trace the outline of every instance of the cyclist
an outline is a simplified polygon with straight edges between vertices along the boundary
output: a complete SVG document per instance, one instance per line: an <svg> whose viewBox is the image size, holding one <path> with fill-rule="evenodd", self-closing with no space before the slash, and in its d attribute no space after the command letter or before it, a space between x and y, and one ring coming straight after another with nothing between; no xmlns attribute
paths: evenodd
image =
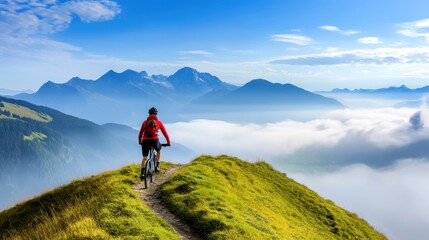
<svg viewBox="0 0 429 240"><path fill-rule="evenodd" d="M155 171L159 172L160 168L159 164L161 156L161 149L162 145L160 144L158 134L158 130L162 130L161 131L167 142L167 145L170 146L170 140L167 132L162 122L158 120L157 115L158 111L154 106L148 110L149 115L147 119L143 121L138 137L139 144L142 146L142 150L143 158L141 164L141 172L140 179L143 180L145 172L145 166L148 159L149 148L152 147L157 151L156 160L156 164Z"/></svg>

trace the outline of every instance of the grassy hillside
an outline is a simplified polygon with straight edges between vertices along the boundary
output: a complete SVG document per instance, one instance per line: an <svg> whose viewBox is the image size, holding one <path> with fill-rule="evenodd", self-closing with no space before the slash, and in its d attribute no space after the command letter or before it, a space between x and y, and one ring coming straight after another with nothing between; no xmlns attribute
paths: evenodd
<svg viewBox="0 0 429 240"><path fill-rule="evenodd" d="M0 213L0 239L122 239L178 239L170 226L143 204L131 186L138 178L140 168L136 165L124 167L124 168L81 180L74 181L70 184L44 194ZM171 164L163 163L163 169L170 168Z"/></svg>
<svg viewBox="0 0 429 240"><path fill-rule="evenodd" d="M387 239L363 220L319 196L304 186L290 179L264 162L250 163L228 156L201 156L179 170L165 183L161 186L161 195L164 203L173 212L188 223L206 239L373 239ZM170 226L143 204L131 186L138 179L139 169L138 165L134 165L81 180L74 181L70 184L47 193L0 213L0 239L178 239ZM163 162L162 171L173 165Z"/></svg>
<svg viewBox="0 0 429 240"><path fill-rule="evenodd" d="M376 231L363 220L351 213L337 206L333 202L324 199L304 186L290 179L286 175L276 171L266 163L258 162L253 164L228 156L213 157L209 156L201 156L180 170L168 181L162 186L163 201L173 212L193 226L199 233L209 239L370 239L387 239Z"/></svg>

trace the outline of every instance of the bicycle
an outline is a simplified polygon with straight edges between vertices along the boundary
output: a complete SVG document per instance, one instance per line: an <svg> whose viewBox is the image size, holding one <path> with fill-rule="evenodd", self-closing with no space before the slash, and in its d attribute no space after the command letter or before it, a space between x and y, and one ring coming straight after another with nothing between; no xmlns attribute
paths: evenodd
<svg viewBox="0 0 429 240"><path fill-rule="evenodd" d="M148 155L148 159L146 162L145 168L146 170L143 181L144 181L145 188L149 188L151 182L152 184L155 180L155 168L157 151L152 147L151 148L150 146ZM167 144L162 144L162 146L170 146Z"/></svg>

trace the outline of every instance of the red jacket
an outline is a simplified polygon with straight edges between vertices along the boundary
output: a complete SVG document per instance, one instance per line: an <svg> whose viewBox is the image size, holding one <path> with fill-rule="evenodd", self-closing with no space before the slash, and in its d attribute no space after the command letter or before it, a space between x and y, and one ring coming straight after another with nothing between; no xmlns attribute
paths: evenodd
<svg viewBox="0 0 429 240"><path fill-rule="evenodd" d="M143 140L152 139L159 139L158 134L157 134L153 137L149 137L144 135L144 133L148 119L153 119L154 120L156 121L157 131L160 130L164 136L167 142L167 144L170 144L170 140L166 130L162 122L158 120L157 116L153 114L152 114L148 117L149 118L142 123L141 130L140 128L138 139L140 145Z"/></svg>

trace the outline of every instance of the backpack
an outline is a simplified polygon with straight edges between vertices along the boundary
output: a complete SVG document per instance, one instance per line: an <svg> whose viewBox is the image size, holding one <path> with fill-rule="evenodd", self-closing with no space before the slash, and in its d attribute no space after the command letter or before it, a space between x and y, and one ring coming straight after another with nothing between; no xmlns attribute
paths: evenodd
<svg viewBox="0 0 429 240"><path fill-rule="evenodd" d="M145 136L150 137L155 137L157 134L157 125L155 120L153 119L147 119L146 125L144 133Z"/></svg>

